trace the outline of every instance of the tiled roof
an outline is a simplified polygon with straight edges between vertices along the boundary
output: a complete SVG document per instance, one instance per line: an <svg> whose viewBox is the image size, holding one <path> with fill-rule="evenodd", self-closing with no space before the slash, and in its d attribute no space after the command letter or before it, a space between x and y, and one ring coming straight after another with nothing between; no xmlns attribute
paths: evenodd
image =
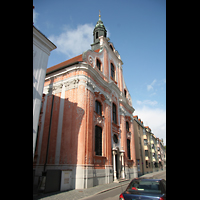
<svg viewBox="0 0 200 200"><path fill-rule="evenodd" d="M46 73L47 74L49 74L53 72L61 69L67 66L69 66L75 64L79 62L80 62L84 61L82 59L82 54L81 54L77 56L65 61L53 66L49 68L47 68ZM99 52L100 49L96 49L98 50L95 50L95 52Z"/></svg>

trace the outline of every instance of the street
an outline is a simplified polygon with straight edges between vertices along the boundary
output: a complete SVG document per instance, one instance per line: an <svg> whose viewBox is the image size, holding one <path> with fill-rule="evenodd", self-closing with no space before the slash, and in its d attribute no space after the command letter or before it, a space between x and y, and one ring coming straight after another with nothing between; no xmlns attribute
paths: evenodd
<svg viewBox="0 0 200 200"><path fill-rule="evenodd" d="M110 190L106 192L101 193L90 197L84 198L84 200L103 200L101 199L108 200L119 200L119 195L125 190L129 183L125 185L117 188L115 189Z"/></svg>
<svg viewBox="0 0 200 200"><path fill-rule="evenodd" d="M119 200L119 195L125 190L129 183L126 183L128 184L122 186L115 189L110 190L106 192L101 193L96 195L94 195L90 197L84 198L84 200L103 200L101 199L108 200ZM166 171L164 171L156 175L154 175L154 179L165 179L166 181Z"/></svg>

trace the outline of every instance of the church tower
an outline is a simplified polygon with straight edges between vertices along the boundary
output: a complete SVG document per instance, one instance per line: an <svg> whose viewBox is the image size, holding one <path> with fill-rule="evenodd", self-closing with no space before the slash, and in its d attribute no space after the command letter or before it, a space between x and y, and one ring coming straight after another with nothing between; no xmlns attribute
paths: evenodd
<svg viewBox="0 0 200 200"><path fill-rule="evenodd" d="M95 50L100 48L100 44L99 37L102 36L106 37L107 33L107 31L102 21L101 20L101 16L99 11L99 18L98 22L97 22L95 27L93 31L93 44L91 44L92 50Z"/></svg>

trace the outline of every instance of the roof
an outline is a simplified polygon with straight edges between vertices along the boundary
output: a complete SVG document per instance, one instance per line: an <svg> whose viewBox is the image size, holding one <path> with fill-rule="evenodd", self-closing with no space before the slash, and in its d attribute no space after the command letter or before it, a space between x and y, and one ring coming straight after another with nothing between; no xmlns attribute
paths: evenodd
<svg viewBox="0 0 200 200"><path fill-rule="evenodd" d="M46 73L46 75L59 70L65 67L67 67L78 63L83 61L82 58L82 54L81 54L77 56L65 61L53 66L49 68L47 68ZM96 51L95 49L95 52L99 52L100 50L101 49L97 49Z"/></svg>
<svg viewBox="0 0 200 200"><path fill-rule="evenodd" d="M39 33L49 42L53 45L53 49L52 50L57 48L57 46L52 42L40 31L33 25L33 31L35 28L35 30L39 32L37 33Z"/></svg>
<svg viewBox="0 0 200 200"><path fill-rule="evenodd" d="M82 61L82 55L83 54L79 55L70 59L60 63L49 68L47 68L46 73L47 74L54 72L63 68L67 66L69 66L77 63Z"/></svg>

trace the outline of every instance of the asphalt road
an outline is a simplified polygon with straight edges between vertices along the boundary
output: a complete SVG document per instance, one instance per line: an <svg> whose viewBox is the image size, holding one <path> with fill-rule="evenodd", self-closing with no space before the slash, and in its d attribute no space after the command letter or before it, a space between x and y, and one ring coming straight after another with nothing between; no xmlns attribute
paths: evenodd
<svg viewBox="0 0 200 200"><path fill-rule="evenodd" d="M105 192L95 195L92 196L87 198L84 198L84 200L103 200L101 199L108 200L119 200L119 195L125 190L128 185L127 183L126 185L119 187L115 189L110 190L106 192ZM165 179L166 181L166 173L165 171L162 173L157 174L159 175L154 175L154 178L157 179Z"/></svg>
<svg viewBox="0 0 200 200"><path fill-rule="evenodd" d="M127 188L128 184L128 182L126 185L110 190L106 192L101 193L87 198L84 198L84 200L103 200L101 199L108 200L119 200L119 195Z"/></svg>

